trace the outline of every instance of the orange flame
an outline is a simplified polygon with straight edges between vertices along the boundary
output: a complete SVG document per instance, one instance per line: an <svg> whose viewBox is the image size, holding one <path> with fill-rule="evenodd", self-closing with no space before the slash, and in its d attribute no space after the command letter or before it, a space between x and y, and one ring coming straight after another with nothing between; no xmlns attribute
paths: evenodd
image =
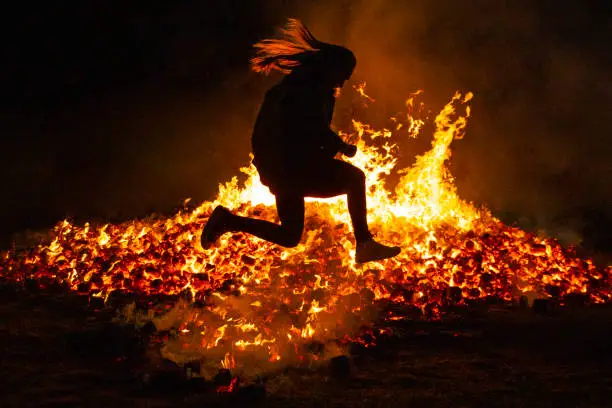
<svg viewBox="0 0 612 408"><path fill-rule="evenodd" d="M235 367L235 362L233 357L231 353L227 351L224 358L221 362L222 369L231 370Z"/></svg>
<svg viewBox="0 0 612 408"><path fill-rule="evenodd" d="M366 94L365 90L366 86L366 82L363 82L359 83L353 87L356 91L358 95L370 102L375 102L375 99Z"/></svg>

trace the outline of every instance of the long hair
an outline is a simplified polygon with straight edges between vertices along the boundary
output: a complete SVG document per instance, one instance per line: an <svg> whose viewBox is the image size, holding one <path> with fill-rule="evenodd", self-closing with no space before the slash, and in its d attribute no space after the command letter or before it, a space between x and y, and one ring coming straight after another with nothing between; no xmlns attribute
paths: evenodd
<svg viewBox="0 0 612 408"><path fill-rule="evenodd" d="M281 34L280 38L265 39L255 44L256 54L251 60L251 66L253 71L267 75L274 71L278 71L284 74L288 74L295 68L310 57L321 50L326 44L317 40L310 31L300 20L291 18L287 22L284 28L280 30Z"/></svg>

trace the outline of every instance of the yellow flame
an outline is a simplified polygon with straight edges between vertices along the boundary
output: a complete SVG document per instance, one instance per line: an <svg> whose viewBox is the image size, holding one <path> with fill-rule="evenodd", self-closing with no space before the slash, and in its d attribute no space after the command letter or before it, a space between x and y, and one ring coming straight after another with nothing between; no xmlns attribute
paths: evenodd
<svg viewBox="0 0 612 408"><path fill-rule="evenodd" d="M235 366L235 361L233 356L230 352L227 352L224 358L221 362L222 369L223 368L229 370L233 369Z"/></svg>

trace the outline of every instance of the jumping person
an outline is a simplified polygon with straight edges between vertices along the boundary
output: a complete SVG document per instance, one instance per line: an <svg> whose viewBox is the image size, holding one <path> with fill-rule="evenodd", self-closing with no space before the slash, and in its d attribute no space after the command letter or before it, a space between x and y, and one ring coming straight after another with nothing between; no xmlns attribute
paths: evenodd
<svg viewBox="0 0 612 408"><path fill-rule="evenodd" d="M356 243L356 262L360 263L390 258L399 254L401 248L382 245L374 240L367 224L365 175L360 169L346 162L333 158L339 153L352 158L357 152L356 146L347 144L330 128L335 102L335 91L351 77L356 61L354 54L346 48L318 41L300 21L290 18L279 39L266 39L254 45L257 52L250 65L255 72L267 74L275 70L285 74L284 78L267 92L256 121L252 138L253 161L262 181L275 196L280 225L263 220L234 215L227 208L219 206L213 211L201 235L202 248L208 248L225 232L245 232L285 247L294 247L300 242L304 226L304 197L326 198L346 194Z"/></svg>

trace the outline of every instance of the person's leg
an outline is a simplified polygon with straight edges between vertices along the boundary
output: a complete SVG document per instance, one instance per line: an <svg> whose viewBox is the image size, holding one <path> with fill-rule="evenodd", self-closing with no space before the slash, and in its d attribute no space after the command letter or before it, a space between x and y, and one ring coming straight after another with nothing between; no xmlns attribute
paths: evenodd
<svg viewBox="0 0 612 408"><path fill-rule="evenodd" d="M355 238L358 243L371 240L372 236L369 230L367 219L366 184L365 174L359 169L351 165L355 170L351 170L347 176L347 204L353 227Z"/></svg>
<svg viewBox="0 0 612 408"><path fill-rule="evenodd" d="M387 246L379 243L374 240L369 230L367 222L366 189L364 172L346 162L335 160L333 162L321 164L307 185L305 195L315 197L326 197L347 194L347 202L355 237L357 243L355 257L356 263L361 263L386 259L398 255L401 251L399 247Z"/></svg>
<svg viewBox="0 0 612 408"><path fill-rule="evenodd" d="M353 227L355 238L357 242L364 242L372 239L367 222L367 213L365 176L362 170L346 162L338 160L334 160L329 163L324 164L319 167L307 184L305 190L305 196L321 198L331 197L346 194L349 213Z"/></svg>
<svg viewBox="0 0 612 408"><path fill-rule="evenodd" d="M276 194L277 209L282 224L278 225L267 221L232 215L228 210L222 207L217 207L211 216L202 234L202 245L205 249L218 238L222 233L230 231L239 232L246 232L282 246L291 247L296 246L299 242L302 234L304 223L304 196L324 198L347 194L349 211L357 244L356 255L356 261L359 263L385 259L399 254L401 248L386 246L374 241L367 225L367 214L365 176L361 170L345 162L337 160L332 160L324 163L317 163L317 167L295 180L300 193L282 194Z"/></svg>
<svg viewBox="0 0 612 408"><path fill-rule="evenodd" d="M301 176L296 179L296 184L300 185L299 190L303 191L303 195L295 193L289 194L280 193L276 195L276 204L281 224L279 225L262 220L232 215L227 217L227 229L236 232L246 232L271 242L288 247L294 246L298 244L302 234L304 223L304 196L317 197L323 198L346 194L349 213L351 217L355 238L358 243L369 241L372 237L367 224L367 213L365 175L362 170L346 162L338 160L331 160L326 163L322 163L310 173Z"/></svg>
<svg viewBox="0 0 612 408"><path fill-rule="evenodd" d="M304 224L304 198L299 196L292 195L288 196L276 195L276 204L281 224L277 224L264 220L227 214L225 223L226 225L225 230L233 232L245 232L270 242L286 247L293 247L299 244L302 235Z"/></svg>

